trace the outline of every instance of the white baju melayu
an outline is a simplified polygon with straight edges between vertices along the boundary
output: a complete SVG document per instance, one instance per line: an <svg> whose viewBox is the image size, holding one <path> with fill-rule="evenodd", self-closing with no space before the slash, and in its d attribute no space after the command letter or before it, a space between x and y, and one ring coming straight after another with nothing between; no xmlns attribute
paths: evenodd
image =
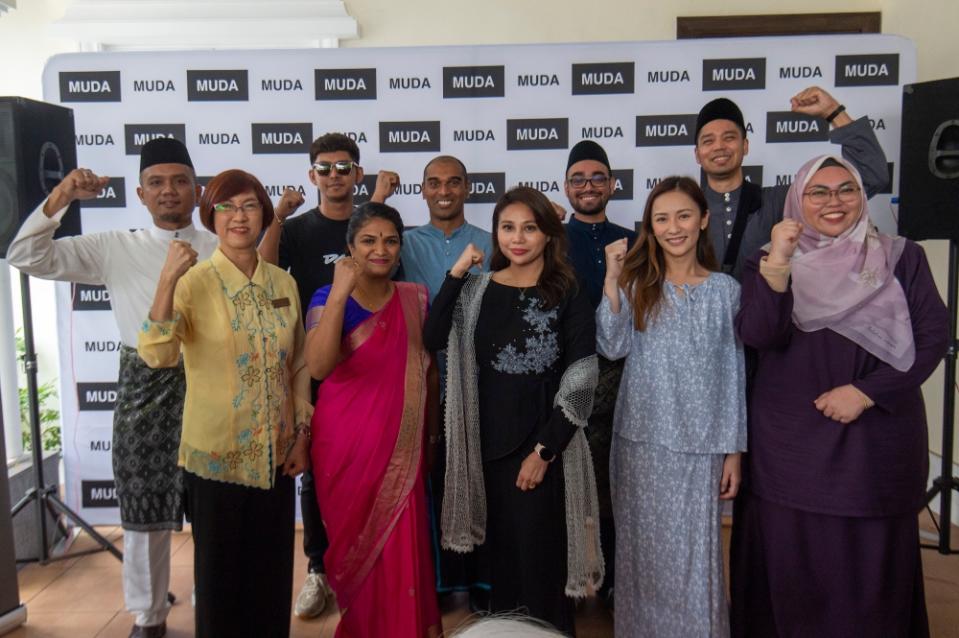
<svg viewBox="0 0 959 638"><path fill-rule="evenodd" d="M168 390L160 398L149 396L159 407L144 409L141 397L133 397L129 405L141 404L124 415L121 404L125 386L142 386L142 374L137 368L139 361L135 354L139 329L149 312L162 268L172 239L189 242L202 261L211 255L217 244L216 236L191 225L174 231L154 227L136 231L110 231L53 240L67 207L48 218L43 212L44 201L27 219L8 248L7 260L24 273L40 278L106 286L124 350L121 354L120 386L114 424L113 462L124 533L123 583L126 607L134 615L136 625L151 626L164 623L170 607L167 597L169 583L171 530L182 527L181 477L175 467L181 407L176 407L182 396ZM182 371L172 370L175 379L165 378L159 386L182 386ZM144 478L139 475L152 470L152 474ZM166 469L157 473L157 465Z"/></svg>

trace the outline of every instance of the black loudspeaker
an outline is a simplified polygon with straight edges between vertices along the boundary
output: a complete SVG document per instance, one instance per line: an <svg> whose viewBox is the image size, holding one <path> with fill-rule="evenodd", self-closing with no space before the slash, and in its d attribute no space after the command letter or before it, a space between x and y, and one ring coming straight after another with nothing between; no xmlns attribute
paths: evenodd
<svg viewBox="0 0 959 638"><path fill-rule="evenodd" d="M0 258L5 258L10 243L25 218L40 204L67 173L77 167L76 143L73 113L71 109L18 97L0 97ZM78 202L73 202L55 236L78 235L81 231Z"/></svg>
<svg viewBox="0 0 959 638"><path fill-rule="evenodd" d="M902 235L914 240L935 239L959 240L959 78L948 79L907 85L903 86L903 99L898 232Z"/></svg>

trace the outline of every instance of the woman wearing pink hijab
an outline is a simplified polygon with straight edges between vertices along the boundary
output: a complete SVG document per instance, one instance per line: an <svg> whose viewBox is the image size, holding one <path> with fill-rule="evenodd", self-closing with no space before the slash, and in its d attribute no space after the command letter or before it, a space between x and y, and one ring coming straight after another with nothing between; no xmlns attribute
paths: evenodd
<svg viewBox="0 0 959 638"><path fill-rule="evenodd" d="M743 275L741 308L735 322L742 342L758 351L758 363L749 398L749 451L735 514L731 563L732 589L732 630L734 636L928 636L916 514L922 509L928 470L926 420L920 386L939 363L947 347L947 311L937 291L922 249L912 241L879 233L869 218L862 182L857 170L843 159L825 156L808 161L797 174L787 196L784 219L772 229L770 244L748 261Z"/></svg>

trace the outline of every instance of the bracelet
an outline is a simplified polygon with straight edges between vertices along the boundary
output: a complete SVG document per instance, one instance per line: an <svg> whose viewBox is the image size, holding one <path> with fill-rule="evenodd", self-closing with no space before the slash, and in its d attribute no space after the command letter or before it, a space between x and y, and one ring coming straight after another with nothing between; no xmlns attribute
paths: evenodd
<svg viewBox="0 0 959 638"><path fill-rule="evenodd" d="M825 118L826 123L832 123L835 118L841 113L845 111L846 109L845 105L840 104L836 109Z"/></svg>
<svg viewBox="0 0 959 638"><path fill-rule="evenodd" d="M311 442L311 429L309 424L305 423L298 423L294 428L294 432L296 436L303 434L305 435L307 442Z"/></svg>

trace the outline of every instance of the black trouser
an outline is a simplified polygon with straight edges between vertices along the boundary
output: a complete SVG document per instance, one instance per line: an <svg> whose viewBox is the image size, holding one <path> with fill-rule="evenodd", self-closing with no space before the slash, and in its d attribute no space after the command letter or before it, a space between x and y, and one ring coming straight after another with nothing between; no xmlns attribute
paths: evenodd
<svg viewBox="0 0 959 638"><path fill-rule="evenodd" d="M268 490L201 478L189 472L184 473L187 500L192 517L192 531L194 543L195 633L196 638L219 638L254 635L258 638L287 638L290 631L294 541L294 480L278 472L274 488Z"/></svg>
<svg viewBox="0 0 959 638"><path fill-rule="evenodd" d="M312 573L326 573L323 559L325 553L329 546L329 542L318 504L312 471L305 471L301 476L300 495L301 515L303 526L303 548L308 560L308 571Z"/></svg>

